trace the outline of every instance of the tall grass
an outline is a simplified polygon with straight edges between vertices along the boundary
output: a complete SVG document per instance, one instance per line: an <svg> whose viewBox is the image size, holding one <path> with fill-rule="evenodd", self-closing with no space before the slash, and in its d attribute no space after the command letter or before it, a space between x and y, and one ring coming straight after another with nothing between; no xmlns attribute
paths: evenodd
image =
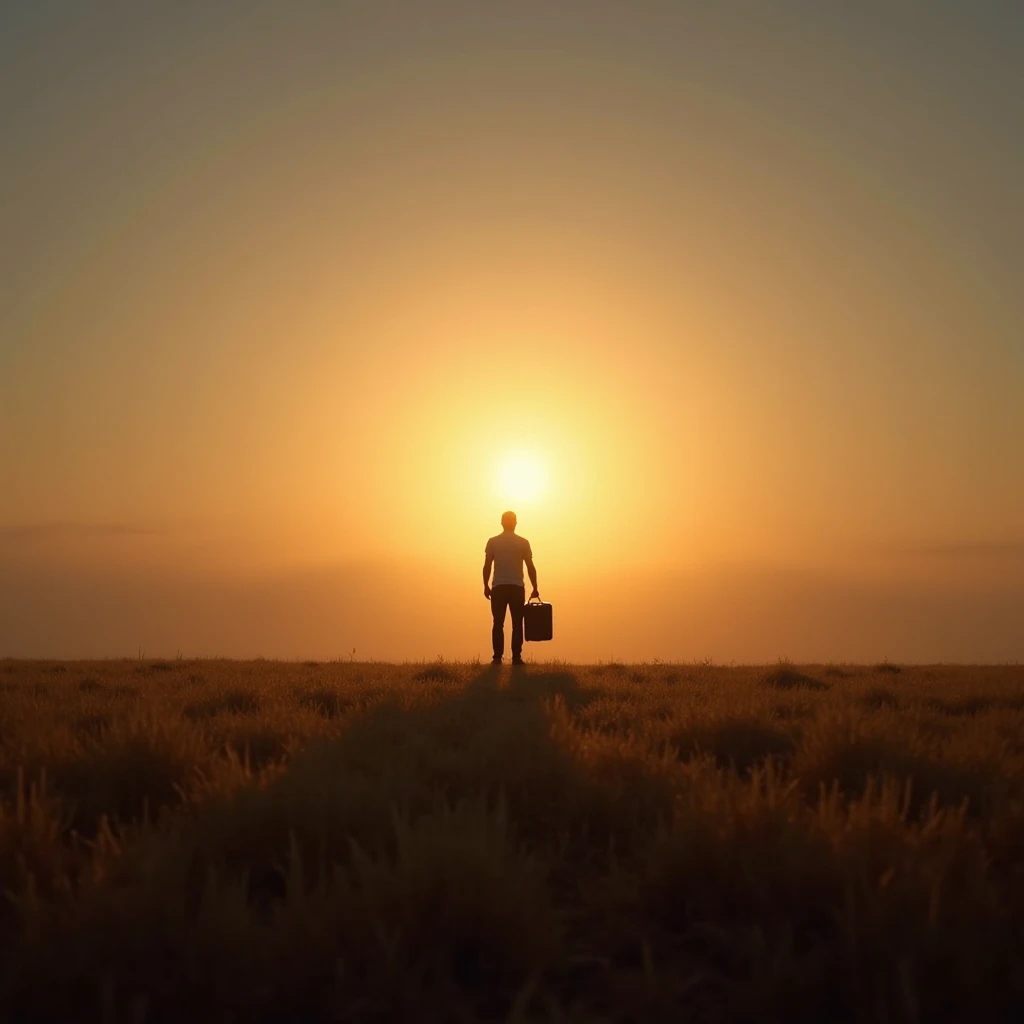
<svg viewBox="0 0 1024 1024"><path fill-rule="evenodd" d="M1010 1021L1024 1018L1024 673L1019 669L876 666L531 666L515 670L448 663L404 665L178 662L0 663L0 1007L15 1021L657 1021Z"/></svg>

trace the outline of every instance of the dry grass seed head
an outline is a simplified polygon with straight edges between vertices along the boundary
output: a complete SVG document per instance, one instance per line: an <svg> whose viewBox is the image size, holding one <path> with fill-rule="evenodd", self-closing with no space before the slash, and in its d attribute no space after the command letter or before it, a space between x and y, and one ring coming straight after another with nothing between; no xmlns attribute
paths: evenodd
<svg viewBox="0 0 1024 1024"><path fill-rule="evenodd" d="M810 690L823 691L829 689L828 685L787 665L779 665L763 677L763 683L772 688L780 690L806 689Z"/></svg>

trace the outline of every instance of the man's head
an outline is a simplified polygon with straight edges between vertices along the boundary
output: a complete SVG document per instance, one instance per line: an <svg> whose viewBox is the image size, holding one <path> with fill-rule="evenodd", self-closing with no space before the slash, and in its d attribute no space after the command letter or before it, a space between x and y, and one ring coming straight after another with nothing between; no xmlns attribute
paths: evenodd
<svg viewBox="0 0 1024 1024"><path fill-rule="evenodd" d="M501 521L501 525L505 530L514 531L517 524L517 519L516 514L512 511L507 511L502 514Z"/></svg>

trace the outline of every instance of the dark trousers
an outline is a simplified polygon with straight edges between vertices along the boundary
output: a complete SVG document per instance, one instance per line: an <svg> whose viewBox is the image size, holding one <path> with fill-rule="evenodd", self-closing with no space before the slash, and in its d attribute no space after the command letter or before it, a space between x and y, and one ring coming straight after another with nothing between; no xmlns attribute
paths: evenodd
<svg viewBox="0 0 1024 1024"><path fill-rule="evenodd" d="M523 642L523 623L525 596L525 586L503 584L492 587L491 594L491 606L493 619L492 638L493 655L499 659L504 653L504 623L507 608L511 613L512 627L511 649L513 657L521 657Z"/></svg>

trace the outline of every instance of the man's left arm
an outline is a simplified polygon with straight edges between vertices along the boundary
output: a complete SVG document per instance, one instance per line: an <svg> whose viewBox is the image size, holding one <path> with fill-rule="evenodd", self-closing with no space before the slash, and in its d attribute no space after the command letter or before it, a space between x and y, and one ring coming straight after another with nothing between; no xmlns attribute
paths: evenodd
<svg viewBox="0 0 1024 1024"><path fill-rule="evenodd" d="M525 561L526 568L533 588L531 598L539 598L539 594L536 568L531 555Z"/></svg>

